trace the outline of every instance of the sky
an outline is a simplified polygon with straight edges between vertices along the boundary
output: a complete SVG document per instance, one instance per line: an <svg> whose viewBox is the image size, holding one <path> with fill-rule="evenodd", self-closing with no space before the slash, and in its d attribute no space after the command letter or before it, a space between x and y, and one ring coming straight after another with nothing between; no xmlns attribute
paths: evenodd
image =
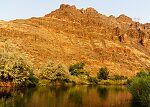
<svg viewBox="0 0 150 107"><path fill-rule="evenodd" d="M74 5L78 8L84 8L91 7L95 8L98 12L104 14L108 16L110 15L119 16L120 14L124 14L130 17L134 20L139 21L142 23L150 22L150 0L0 0L0 20L6 20L23 19L33 17L41 17L60 7L61 4L67 4Z"/></svg>

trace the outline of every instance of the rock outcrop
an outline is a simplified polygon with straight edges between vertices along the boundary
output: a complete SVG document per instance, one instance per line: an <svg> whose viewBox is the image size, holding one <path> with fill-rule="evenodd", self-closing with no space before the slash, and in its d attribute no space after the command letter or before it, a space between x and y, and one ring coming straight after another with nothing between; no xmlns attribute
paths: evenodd
<svg viewBox="0 0 150 107"><path fill-rule="evenodd" d="M49 59L53 60L55 62L62 63L68 66L73 63L80 62L85 62L87 68L94 76L100 67L108 67L111 74L118 74L130 76L135 74L139 69L146 68L150 66L150 24L142 24L138 22L134 22L132 19L125 15L121 15L118 17L110 16L108 17L99 13L94 9L90 7L86 9L78 9L74 6L67 5L63 4L60 8L48 14L43 17L37 18L34 17L29 19L23 20L17 20L6 22L0 22L0 39L9 39L21 49L19 50L26 52L30 57L34 59L34 63L35 67L37 67Z"/></svg>

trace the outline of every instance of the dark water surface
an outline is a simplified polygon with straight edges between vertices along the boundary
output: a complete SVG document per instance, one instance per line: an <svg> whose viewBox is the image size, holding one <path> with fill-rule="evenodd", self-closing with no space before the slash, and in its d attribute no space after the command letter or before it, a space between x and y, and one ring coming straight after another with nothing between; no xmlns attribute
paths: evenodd
<svg viewBox="0 0 150 107"><path fill-rule="evenodd" d="M63 86L46 87L30 88L22 89L16 89L4 88L0 88L0 107L138 107L138 103L137 105L132 103L132 97L125 86L80 86L76 85L78 86L62 87Z"/></svg>

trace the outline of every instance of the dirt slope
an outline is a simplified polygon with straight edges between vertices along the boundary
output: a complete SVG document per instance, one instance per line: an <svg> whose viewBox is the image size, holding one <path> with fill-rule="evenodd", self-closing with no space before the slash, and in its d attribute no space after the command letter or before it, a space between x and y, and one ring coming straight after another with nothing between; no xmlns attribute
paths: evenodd
<svg viewBox="0 0 150 107"><path fill-rule="evenodd" d="M18 46L20 50L26 52L30 57L34 59L34 65L37 67L49 59L53 60L55 62L62 63L68 66L73 63L80 62L85 62L87 68L92 74L96 74L96 73L100 67L106 67L110 70L111 74L116 74L116 73L129 76L135 74L138 70L142 68L146 68L150 66L150 24L140 24L139 22L135 22L130 18L124 15L120 15L119 17L110 16L108 17L99 13L93 8L82 9L78 9L74 6L66 5L62 4L60 8L48 14L43 17L26 19L27 20L15 20L7 22L3 21L0 21L0 39L7 40L7 39L12 40L14 44Z"/></svg>

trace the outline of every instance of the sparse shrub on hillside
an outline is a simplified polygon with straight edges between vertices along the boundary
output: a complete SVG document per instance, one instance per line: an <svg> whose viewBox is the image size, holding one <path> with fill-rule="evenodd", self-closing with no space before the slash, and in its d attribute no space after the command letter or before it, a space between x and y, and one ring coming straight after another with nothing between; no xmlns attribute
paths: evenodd
<svg viewBox="0 0 150 107"><path fill-rule="evenodd" d="M76 76L81 75L88 75L88 73L84 68L85 64L81 62L81 63L74 64L70 66L69 71L71 74L72 75Z"/></svg>
<svg viewBox="0 0 150 107"><path fill-rule="evenodd" d="M109 72L107 68L102 68L104 67L100 68L99 72L97 74L98 79L102 79L107 80L109 75Z"/></svg>
<svg viewBox="0 0 150 107"><path fill-rule="evenodd" d="M33 68L31 63L28 59L25 54L22 54L17 51L14 47L10 47L12 46L11 42L8 46L8 43L4 43L4 45L2 49L0 49L0 78L1 82L12 82L16 84L14 85L20 86L24 86L35 85L37 81L37 80L34 75L33 72Z"/></svg>
<svg viewBox="0 0 150 107"><path fill-rule="evenodd" d="M44 79L52 81L56 81L56 80L68 82L70 77L70 74L68 70L63 66L59 64L56 64L51 61L50 60L47 64L42 67L40 77L42 79Z"/></svg>

